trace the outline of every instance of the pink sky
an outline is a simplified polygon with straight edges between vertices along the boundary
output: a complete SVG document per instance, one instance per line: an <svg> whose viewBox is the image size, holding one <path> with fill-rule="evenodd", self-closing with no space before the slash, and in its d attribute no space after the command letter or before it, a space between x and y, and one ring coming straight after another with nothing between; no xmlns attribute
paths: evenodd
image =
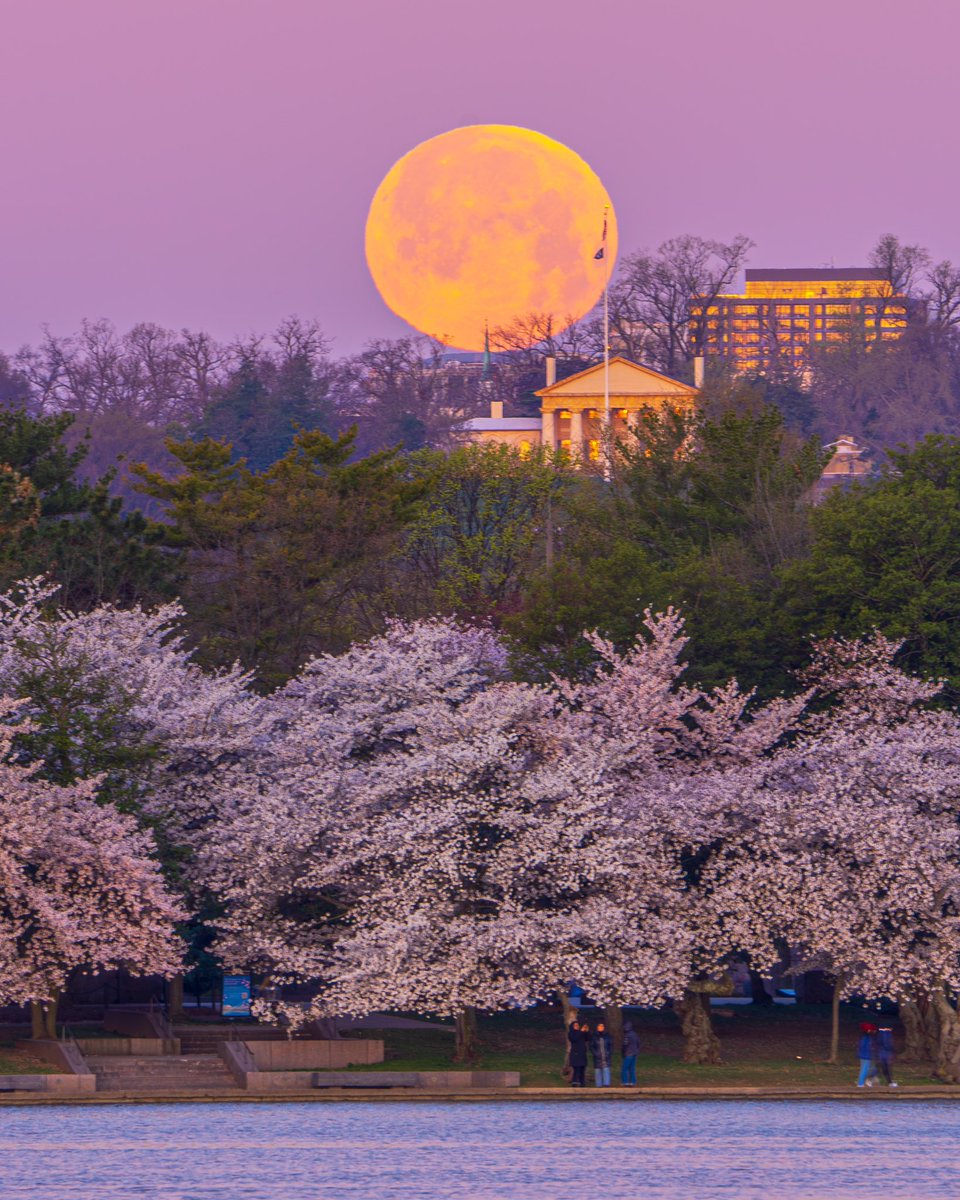
<svg viewBox="0 0 960 1200"><path fill-rule="evenodd" d="M485 0L47 0L1 0L3 61L0 73L0 349L38 338L42 324L68 333L85 317L208 329L221 338L269 328L291 312L320 320L340 354L356 350L368 338L409 332L382 304L364 267L363 226L372 192L395 159L423 139L461 124L497 122L533 127L570 145L595 168L613 197L625 251L686 231L725 239L741 231L756 240L753 266L859 265L878 234L890 231L959 262L957 125L960 118L960 72L955 68L960 12L949 0L735 0L554 0Z"/></svg>

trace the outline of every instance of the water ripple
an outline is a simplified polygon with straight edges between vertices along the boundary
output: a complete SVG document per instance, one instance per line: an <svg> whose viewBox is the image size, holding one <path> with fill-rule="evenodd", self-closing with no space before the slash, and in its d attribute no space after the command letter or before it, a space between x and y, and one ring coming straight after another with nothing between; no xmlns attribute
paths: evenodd
<svg viewBox="0 0 960 1200"><path fill-rule="evenodd" d="M910 1103L901 1098L888 1103L614 1102L472 1104L372 1103L159 1105L0 1110L0 1197L4 1200L445 1200L534 1200L597 1195L605 1200L681 1200L718 1197L852 1200L869 1196L932 1200L960 1195L960 1108L949 1102Z"/></svg>

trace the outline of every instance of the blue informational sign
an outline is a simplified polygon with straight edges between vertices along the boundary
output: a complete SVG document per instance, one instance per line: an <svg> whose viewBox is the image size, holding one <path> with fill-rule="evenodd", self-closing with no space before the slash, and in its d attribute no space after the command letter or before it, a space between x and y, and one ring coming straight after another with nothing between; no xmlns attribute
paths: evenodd
<svg viewBox="0 0 960 1200"><path fill-rule="evenodd" d="M224 975L223 980L222 1007L222 1017L251 1017L251 977L247 975Z"/></svg>

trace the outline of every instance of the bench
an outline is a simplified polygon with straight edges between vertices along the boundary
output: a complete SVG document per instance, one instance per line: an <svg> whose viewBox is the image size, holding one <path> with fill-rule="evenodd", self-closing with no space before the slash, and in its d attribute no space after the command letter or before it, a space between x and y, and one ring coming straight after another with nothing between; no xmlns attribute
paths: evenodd
<svg viewBox="0 0 960 1200"><path fill-rule="evenodd" d="M314 1072L312 1076L312 1087L317 1088L333 1087L340 1088L371 1088L416 1087L420 1085L419 1073L412 1072L325 1072Z"/></svg>

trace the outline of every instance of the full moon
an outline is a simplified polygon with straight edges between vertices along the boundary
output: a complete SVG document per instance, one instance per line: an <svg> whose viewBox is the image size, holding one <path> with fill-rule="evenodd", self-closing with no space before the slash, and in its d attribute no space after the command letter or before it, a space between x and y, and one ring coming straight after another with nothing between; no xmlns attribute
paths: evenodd
<svg viewBox="0 0 960 1200"><path fill-rule="evenodd" d="M551 316L558 330L585 315L599 299L616 259L617 229L612 203L599 178L581 157L562 144L538 132L512 126L480 125L457 128L417 145L391 168L373 197L366 224L366 258L374 281L387 306L421 332L462 350L483 349L485 327L505 326L534 314ZM603 258L594 257L601 248L605 216L607 233Z"/></svg>

